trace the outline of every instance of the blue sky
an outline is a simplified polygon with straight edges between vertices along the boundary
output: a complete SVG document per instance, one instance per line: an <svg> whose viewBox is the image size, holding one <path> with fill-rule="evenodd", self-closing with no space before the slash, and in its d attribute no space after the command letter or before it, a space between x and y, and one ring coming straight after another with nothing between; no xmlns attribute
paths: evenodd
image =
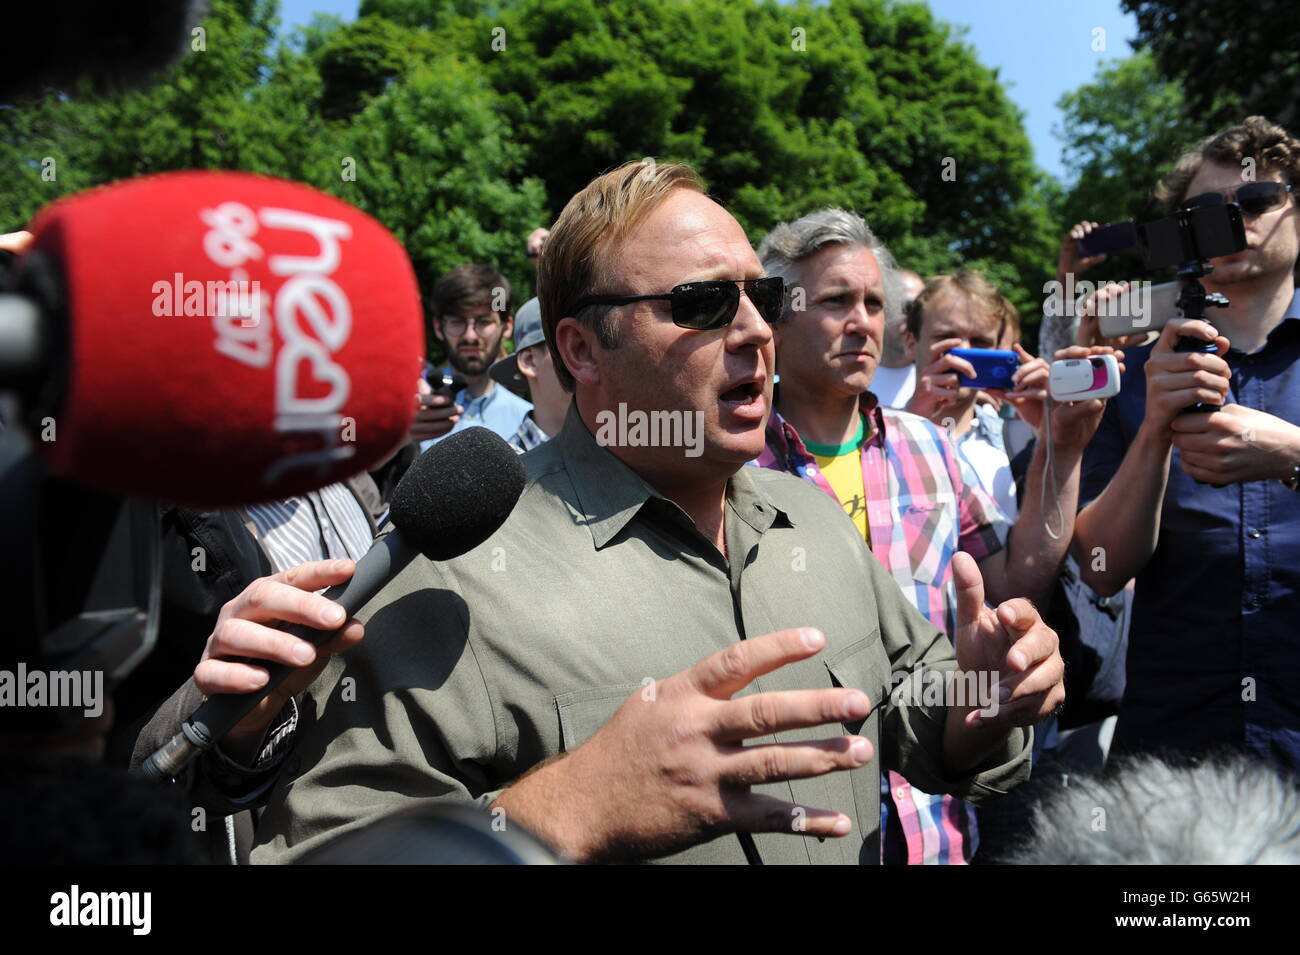
<svg viewBox="0 0 1300 955"><path fill-rule="evenodd" d="M1130 55L1129 41L1136 35L1136 19L1121 11L1118 0L928 0L938 18L970 28L964 39L985 65L998 70L1012 100L1024 111L1026 128L1039 165L1054 175L1062 177L1061 144L1052 134L1052 127L1061 117L1055 105L1061 94L1090 80L1101 62ZM315 12L330 13L351 21L356 15L360 0L281 0L281 19L286 27L308 23ZM1105 30L1105 50L1093 51L1094 30L1098 28Z"/></svg>

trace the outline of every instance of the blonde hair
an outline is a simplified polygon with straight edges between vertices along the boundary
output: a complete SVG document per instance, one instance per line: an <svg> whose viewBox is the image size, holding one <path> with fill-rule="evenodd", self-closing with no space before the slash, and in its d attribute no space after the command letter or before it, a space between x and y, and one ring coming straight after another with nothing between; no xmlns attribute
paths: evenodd
<svg viewBox="0 0 1300 955"><path fill-rule="evenodd" d="M642 220L679 188L705 193L704 184L693 168L684 164L634 160L599 176L571 198L553 226L538 263L537 291L544 333L553 358L556 375L566 391L573 391L575 382L557 349L554 330L562 318L572 316L594 330L601 347L608 349L619 347L622 325L613 320L612 311L619 306L589 305L575 312L574 305L585 296L593 294L616 294L622 291L614 264L616 251Z"/></svg>
<svg viewBox="0 0 1300 955"><path fill-rule="evenodd" d="M999 322L995 342L1000 345L1006 332L1010 328L1018 340L1019 334L1019 317L1014 305L977 271L963 269L954 274L934 276L928 279L923 290L909 307L907 317L907 329L919 342L923 325L926 306L951 294L958 294Z"/></svg>

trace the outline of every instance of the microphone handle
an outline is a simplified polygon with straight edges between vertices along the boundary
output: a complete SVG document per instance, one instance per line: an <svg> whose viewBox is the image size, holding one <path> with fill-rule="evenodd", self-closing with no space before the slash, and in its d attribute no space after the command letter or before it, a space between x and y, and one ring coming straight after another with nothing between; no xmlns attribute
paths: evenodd
<svg viewBox="0 0 1300 955"><path fill-rule="evenodd" d="M183 724L180 732L139 766L138 772L159 780L174 778L196 757L213 746L241 721L297 668L291 665L259 660L253 661L268 670L268 683L256 692L245 694L220 694L207 699ZM358 563L354 574L348 581L324 591L323 596L341 605L345 612L345 623L419 553L398 532L394 531L378 539ZM343 627L323 631L299 623L281 628L285 632L306 640L318 647L332 639Z"/></svg>

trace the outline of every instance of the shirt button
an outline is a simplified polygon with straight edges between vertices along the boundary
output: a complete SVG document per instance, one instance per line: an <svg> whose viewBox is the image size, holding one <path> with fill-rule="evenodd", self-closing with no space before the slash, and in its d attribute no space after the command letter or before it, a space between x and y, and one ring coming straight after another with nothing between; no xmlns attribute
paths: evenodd
<svg viewBox="0 0 1300 955"><path fill-rule="evenodd" d="M1253 528L1248 529L1247 534L1251 539L1257 539L1262 536L1262 532L1259 529L1251 527Z"/></svg>
<svg viewBox="0 0 1300 955"><path fill-rule="evenodd" d="M1247 599L1246 604L1249 609L1257 609L1261 607L1263 603L1263 598L1256 594L1252 594Z"/></svg>

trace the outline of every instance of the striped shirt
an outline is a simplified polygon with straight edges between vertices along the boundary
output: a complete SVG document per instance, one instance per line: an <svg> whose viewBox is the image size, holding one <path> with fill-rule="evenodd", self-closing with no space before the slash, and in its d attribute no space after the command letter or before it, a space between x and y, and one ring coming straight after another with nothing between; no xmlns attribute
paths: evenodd
<svg viewBox="0 0 1300 955"><path fill-rule="evenodd" d="M343 483L335 483L319 490L285 500L248 505L245 511L254 528L256 538L277 573L305 562L341 558L360 559L369 549L374 537L373 527L366 512L352 492Z"/></svg>
<svg viewBox="0 0 1300 955"><path fill-rule="evenodd" d="M863 393L859 402L871 431L861 450L871 549L910 601L932 624L951 636L956 627L956 600L951 561L960 549L979 560L1002 549L1010 526L941 428L920 416L879 407L873 393ZM911 864L960 864L969 861L979 843L973 808L949 795L929 795L914 788L897 772L882 773L882 845L886 861L905 861ZM808 480L833 497L833 491L793 426L774 411L768 424L765 450L755 463L759 466L785 471ZM897 828L888 824L890 812L896 813Z"/></svg>

